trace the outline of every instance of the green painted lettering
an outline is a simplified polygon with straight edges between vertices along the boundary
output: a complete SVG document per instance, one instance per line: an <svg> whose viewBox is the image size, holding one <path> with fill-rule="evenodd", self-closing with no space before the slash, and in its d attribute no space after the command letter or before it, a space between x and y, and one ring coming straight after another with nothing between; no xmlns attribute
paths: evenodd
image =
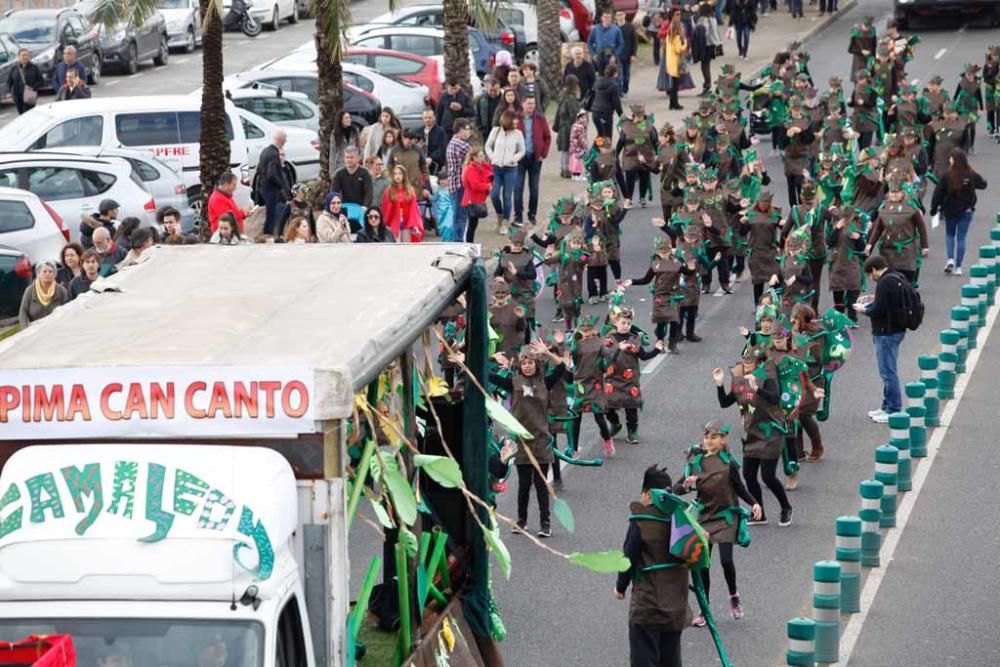
<svg viewBox="0 0 1000 667"><path fill-rule="evenodd" d="M198 522L198 527L204 529L222 531L228 523L235 511L236 507L234 502L217 489L213 489L209 494L203 506ZM220 508L222 512L222 516L218 518L214 517L216 508Z"/></svg>
<svg viewBox="0 0 1000 667"><path fill-rule="evenodd" d="M118 514L123 502L124 506L122 517L128 519L132 518L138 470L138 463L130 461L116 461L115 466L112 495L108 511L111 514Z"/></svg>
<svg viewBox="0 0 1000 667"><path fill-rule="evenodd" d="M0 539L22 527L23 511L22 506L14 510L6 517L0 520ZM13 482L0 500L0 511L3 511L9 505L21 499L21 493L19 487Z"/></svg>
<svg viewBox="0 0 1000 667"><path fill-rule="evenodd" d="M156 542L165 538L169 532L173 522L174 515L162 509L162 500L166 470L162 464L148 463L148 472L145 515L148 520L152 521L156 524L156 528L152 534L139 540L141 542Z"/></svg>
<svg viewBox="0 0 1000 667"><path fill-rule="evenodd" d="M262 580L268 579L272 573L274 564L274 553L266 529L261 521L254 521L253 513L248 507L243 506L237 530L242 534L252 539L258 555L258 563L256 568L247 567L240 559L241 550L250 548L249 544L241 542L234 545L233 550L233 558L239 565L252 574Z"/></svg>
<svg viewBox="0 0 1000 667"><path fill-rule="evenodd" d="M200 498L204 497L210 488L209 484L196 476L181 469L177 469L174 490L174 511L187 516L191 516L197 507L197 503L188 497Z"/></svg>
<svg viewBox="0 0 1000 667"><path fill-rule="evenodd" d="M53 519L64 518L64 512L56 483L55 476L51 473L44 473L29 478L26 482L31 505L30 522L35 523L41 523L45 521L45 510L51 510ZM43 499L43 491L46 497Z"/></svg>
<svg viewBox="0 0 1000 667"><path fill-rule="evenodd" d="M103 508L103 489L99 462L84 465L83 471L74 466L68 466L61 469L61 473L66 483L77 512L84 513L84 497L88 496L93 498L90 509L86 516L76 525L75 530L78 535L84 535L87 530L95 521Z"/></svg>

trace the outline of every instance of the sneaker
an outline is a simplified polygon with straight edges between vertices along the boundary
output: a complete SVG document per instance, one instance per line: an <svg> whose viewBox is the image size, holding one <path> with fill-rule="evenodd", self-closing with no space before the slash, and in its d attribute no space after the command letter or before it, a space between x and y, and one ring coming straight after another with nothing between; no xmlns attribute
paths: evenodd
<svg viewBox="0 0 1000 667"><path fill-rule="evenodd" d="M626 441L630 444L638 444L639 442L638 432L636 428L636 430L629 430L626 437Z"/></svg>
<svg viewBox="0 0 1000 667"><path fill-rule="evenodd" d="M603 444L604 448L605 456L610 458L615 456L615 446L612 438L607 438Z"/></svg>
<svg viewBox="0 0 1000 667"><path fill-rule="evenodd" d="M873 422L879 424L883 424L888 423L889 419L889 414L884 412L871 418Z"/></svg>
<svg viewBox="0 0 1000 667"><path fill-rule="evenodd" d="M581 174L577 174L573 175L571 180L575 182L582 182L586 180L586 178Z"/></svg>
<svg viewBox="0 0 1000 667"><path fill-rule="evenodd" d="M791 507L781 510L781 514L778 525L781 527L786 527L792 524L792 513L793 511Z"/></svg>
<svg viewBox="0 0 1000 667"><path fill-rule="evenodd" d="M563 322L564 318L563 314L561 311L557 311L553 317L551 321L555 323Z"/></svg>
<svg viewBox="0 0 1000 667"><path fill-rule="evenodd" d="M735 620L739 620L743 618L744 612L740 599L739 594L730 595L731 612L730 610L731 617Z"/></svg>
<svg viewBox="0 0 1000 667"><path fill-rule="evenodd" d="M668 354L678 355L680 353L677 348L677 340L669 340L667 346L667 350Z"/></svg>
<svg viewBox="0 0 1000 667"><path fill-rule="evenodd" d="M537 220L535 215L529 215L528 217L528 221L532 226L536 226L537 224Z"/></svg>
<svg viewBox="0 0 1000 667"><path fill-rule="evenodd" d="M647 203L646 199L642 198L640 198L640 203L639 201L640 207L641 208L646 208L647 204Z"/></svg>
<svg viewBox="0 0 1000 667"><path fill-rule="evenodd" d="M710 285L705 285L702 289L702 294L709 294L711 293L711 289Z"/></svg>
<svg viewBox="0 0 1000 667"><path fill-rule="evenodd" d="M519 217L515 217L511 222L510 224L515 227L522 227L524 223L523 224L523 219Z"/></svg>
<svg viewBox="0 0 1000 667"><path fill-rule="evenodd" d="M867 413L870 418L873 419L882 415L887 415L886 411L880 408L875 410L874 410Z"/></svg>
<svg viewBox="0 0 1000 667"><path fill-rule="evenodd" d="M599 304L601 300L599 296L593 296L589 297L588 302L590 305L594 305Z"/></svg>
<svg viewBox="0 0 1000 667"><path fill-rule="evenodd" d="M766 515L762 514L761 515L760 519L756 520L751 517L747 522L747 525L766 525L769 523Z"/></svg>
<svg viewBox="0 0 1000 667"><path fill-rule="evenodd" d="M695 334L691 334L686 336L686 340L690 342L697 343L703 341L702 337L699 336Z"/></svg>
<svg viewBox="0 0 1000 667"><path fill-rule="evenodd" d="M511 529L511 533L515 535L520 535L525 533L526 522L522 522L518 521Z"/></svg>
<svg viewBox="0 0 1000 667"><path fill-rule="evenodd" d="M542 538L548 538L552 536L552 532L550 527L543 525L540 529L536 534L537 537Z"/></svg>
<svg viewBox="0 0 1000 667"><path fill-rule="evenodd" d="M953 275L958 276L964 275L961 267L956 267L954 270Z"/></svg>
<svg viewBox="0 0 1000 667"><path fill-rule="evenodd" d="M707 624L706 620L703 615L695 616L692 622L692 626L697 627L705 627Z"/></svg>
<svg viewBox="0 0 1000 667"><path fill-rule="evenodd" d="M722 288L723 292L727 295L731 295L732 293L732 289L731 285L723 285Z"/></svg>
<svg viewBox="0 0 1000 667"><path fill-rule="evenodd" d="M955 267L954 259L949 258L946 263L944 270L945 273L952 273Z"/></svg>

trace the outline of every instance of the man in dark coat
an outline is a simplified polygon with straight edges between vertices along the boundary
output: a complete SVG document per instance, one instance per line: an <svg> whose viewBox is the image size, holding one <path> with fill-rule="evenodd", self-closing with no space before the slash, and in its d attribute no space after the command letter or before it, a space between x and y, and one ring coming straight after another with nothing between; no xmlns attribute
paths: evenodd
<svg viewBox="0 0 1000 667"><path fill-rule="evenodd" d="M566 64L563 74L563 80L570 74L576 76L580 84L580 91L581 99L586 98L596 82L597 73L593 63L585 59L585 53L583 47L577 46L572 48L571 53L572 60Z"/></svg>
<svg viewBox="0 0 1000 667"><path fill-rule="evenodd" d="M257 167L258 191L266 212L263 233L269 235L273 235L278 222L281 218L285 205L291 198L291 185L288 181L287 174L282 164L281 152L287 140L287 133L281 129L276 129L272 137L272 142L261 152Z"/></svg>
<svg viewBox="0 0 1000 667"><path fill-rule="evenodd" d="M446 90L442 93L437 106L436 113L438 124L445 131L447 140L443 143L446 147L449 140L450 141L455 120L459 118L475 118L475 111L470 94L462 89L457 79L449 79L446 83Z"/></svg>
<svg viewBox="0 0 1000 667"><path fill-rule="evenodd" d="M447 135L443 128L437 125L435 112L430 109L425 109L422 116L423 124L421 131L421 137L427 162L425 169L428 173L436 175L439 169L445 165L447 142Z"/></svg>
<svg viewBox="0 0 1000 667"><path fill-rule="evenodd" d="M619 80L621 88L621 94L624 98L629 93L630 74L631 64L636 60L638 49L637 35L634 25L626 19L626 13L618 10L614 16L623 38L623 46L619 58Z"/></svg>
<svg viewBox="0 0 1000 667"><path fill-rule="evenodd" d="M7 83L7 87L13 98L18 114L22 114L35 106L35 100L29 104L25 100L25 91L28 86L37 93L43 84L43 76L39 68L30 60L30 52L25 47L18 50L18 64L9 71Z"/></svg>

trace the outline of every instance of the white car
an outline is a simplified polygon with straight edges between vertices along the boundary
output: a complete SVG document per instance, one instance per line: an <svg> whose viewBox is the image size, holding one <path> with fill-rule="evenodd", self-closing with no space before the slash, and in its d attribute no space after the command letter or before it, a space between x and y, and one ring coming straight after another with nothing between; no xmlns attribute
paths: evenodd
<svg viewBox="0 0 1000 667"><path fill-rule="evenodd" d="M293 182L305 182L319 178L319 139L315 131L294 127L282 127L288 138L283 150L292 172ZM241 119L249 154L249 162L254 171L259 161L260 153L270 144L273 135L278 126L251 112L237 108L237 113Z"/></svg>
<svg viewBox="0 0 1000 667"><path fill-rule="evenodd" d="M12 187L0 187L0 245L10 246L19 250L25 254L33 265L43 260L59 261L62 247L71 239L70 231L61 215L32 192Z"/></svg>
<svg viewBox="0 0 1000 667"><path fill-rule="evenodd" d="M202 25L198 0L157 0L157 6L166 21L168 34L168 47L173 48L181 48L188 53L193 52L197 46L202 43Z"/></svg>
<svg viewBox="0 0 1000 667"><path fill-rule="evenodd" d="M0 153L0 187L28 190L46 201L61 217L70 231L72 240L80 241L79 224L82 216L96 214L101 200L112 199L120 204L119 218L131 216L139 217L145 227L155 224L156 203L152 196L141 186L141 181L133 178L131 165L121 158L94 158L68 154L57 155L45 152Z"/></svg>
<svg viewBox="0 0 1000 667"><path fill-rule="evenodd" d="M381 101L384 106L391 106L404 128L422 126L422 115L429 92L426 86L400 80L386 76L370 68L354 63L342 62L343 79L356 87L373 95ZM268 62L255 68L261 70L302 71L316 74L317 70L314 53L299 50ZM234 99L235 103L240 106L239 102Z"/></svg>
<svg viewBox="0 0 1000 667"><path fill-rule="evenodd" d="M258 86L246 88L226 88L226 95L237 108L249 111L281 127L296 127L319 132L319 111L317 106L309 100L307 96L301 93L287 91L262 83Z"/></svg>
<svg viewBox="0 0 1000 667"><path fill-rule="evenodd" d="M508 26L519 26L523 30L526 46L523 61L527 63L539 64L538 45L538 24L537 5L533 2L512 1L504 3L497 8L497 17L503 20ZM560 31L562 40L568 42L580 41L580 37L570 11L560 7Z"/></svg>
<svg viewBox="0 0 1000 667"><path fill-rule="evenodd" d="M270 30L277 31L282 21L287 19L290 24L296 24L299 20L299 9L297 0L254 0L250 6L250 14L262 23ZM231 4L230 0L223 0L223 17L229 11Z"/></svg>

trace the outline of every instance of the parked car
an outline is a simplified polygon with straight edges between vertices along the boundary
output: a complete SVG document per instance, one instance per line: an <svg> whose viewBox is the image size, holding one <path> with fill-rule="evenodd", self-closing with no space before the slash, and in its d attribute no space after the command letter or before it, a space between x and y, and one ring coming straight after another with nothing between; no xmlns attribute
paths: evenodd
<svg viewBox="0 0 1000 667"><path fill-rule="evenodd" d="M193 230L197 215L189 200L187 189L182 174L175 168L145 151L111 147L76 147L73 154L101 158L120 158L128 162L132 169L133 180L138 179L154 199L158 210L169 206L180 212L183 231L188 232ZM57 149L50 151L46 149L45 152L63 153Z"/></svg>
<svg viewBox="0 0 1000 667"><path fill-rule="evenodd" d="M96 16L101 0L82 0L74 6L100 35L100 48L105 69L112 67L117 68L128 74L134 74L138 69L139 62L150 60L157 66L167 66L169 56L167 23L159 12L152 12L142 25L137 26L129 21L121 21L112 30L101 24Z"/></svg>
<svg viewBox="0 0 1000 667"><path fill-rule="evenodd" d="M429 91L426 86L392 78L363 65L342 61L342 72L343 80L381 100L391 100L392 108L404 127L419 127L422 123L422 113L429 97ZM315 55L304 51L297 51L260 66L260 70L271 70L297 71L317 73Z"/></svg>
<svg viewBox="0 0 1000 667"><path fill-rule="evenodd" d="M25 253L16 248L0 245L0 324L6 324L12 322L16 323L23 294L32 281L33 275L32 264Z"/></svg>
<svg viewBox="0 0 1000 667"><path fill-rule="evenodd" d="M7 88L7 81L8 75L11 69L16 66L17 60L17 53L20 47L13 38L9 35L0 34L0 99L5 98L10 91Z"/></svg>
<svg viewBox="0 0 1000 667"><path fill-rule="evenodd" d="M247 3L251 15L266 26L270 30L275 31L279 29L281 21L288 19L289 24L296 24L299 20L299 5L297 0L273 0L269 2L262 0L257 0ZM223 0L223 17L229 11L231 4L230 0Z"/></svg>
<svg viewBox="0 0 1000 667"><path fill-rule="evenodd" d="M272 70L252 70L225 77L223 86L228 89L250 88L256 84L264 84L271 87L304 94L313 104L318 104L318 77L315 72ZM381 112L381 103L373 96L345 82L344 89L344 107L352 116L360 127L376 122Z"/></svg>
<svg viewBox="0 0 1000 667"><path fill-rule="evenodd" d="M342 54L342 63L351 63L364 66L377 71L386 76L426 86L428 90L428 96L434 105L439 99L444 78L444 69L436 59L401 52L370 48L351 48ZM315 45L311 43L313 55L315 51Z"/></svg>
<svg viewBox="0 0 1000 667"><path fill-rule="evenodd" d="M319 140L316 131L295 127L282 127L288 138L283 150L286 157L286 163L290 170L294 182L305 182L319 178ZM255 168L261 151L269 145L274 132L279 126L245 109L236 109L241 119L249 150Z"/></svg>
<svg viewBox="0 0 1000 667"><path fill-rule="evenodd" d="M351 48L378 48L409 53L437 59L443 70L444 64L443 58L445 37L443 28L390 26L370 27L360 26L350 29L349 34ZM472 78L473 94L478 95L481 91L481 83L477 77L482 77L490 70L490 59L494 52L480 31L470 26L469 31L470 67L477 76Z"/></svg>
<svg viewBox="0 0 1000 667"><path fill-rule="evenodd" d="M297 127L319 132L319 108L303 94L265 86L226 90L226 95L237 107L251 112L281 127Z"/></svg>
<svg viewBox="0 0 1000 667"><path fill-rule="evenodd" d="M538 47L538 26L537 3L529 1L511 1L499 6L497 10L498 17L502 19L506 25L523 31L526 44L522 58L524 62L539 64ZM564 6L560 6L559 12L561 41L579 41L580 35L575 25L571 11Z"/></svg>
<svg viewBox="0 0 1000 667"><path fill-rule="evenodd" d="M20 189L8 187L0 187L0 245L16 248L24 253L33 265L43 260L59 260L62 247L71 239L71 233L62 216L35 193Z"/></svg>
<svg viewBox="0 0 1000 667"><path fill-rule="evenodd" d="M360 34L366 30L378 27L395 26L444 28L444 15L441 3L433 4L422 0L418 3L408 5L386 13L361 26L353 28ZM505 49L511 52L517 62L522 60L528 42L522 28L512 26L500 7L496 12L497 26L488 34L480 29L480 35L470 35L470 49L473 37L479 42L484 41L492 45L494 50ZM480 28L470 17L470 27Z"/></svg>
<svg viewBox="0 0 1000 667"><path fill-rule="evenodd" d="M82 15L73 8L54 9L26 9L10 12L0 22L0 33L10 35L21 46L28 49L34 63L40 68L43 78L42 89L53 89L53 83L51 77L54 66L62 60L62 53L66 46L74 46L77 52L77 61L84 65L88 83L94 85L100 81L102 63L98 33L89 27Z"/></svg>
<svg viewBox="0 0 1000 667"><path fill-rule="evenodd" d="M169 47L181 49L185 52L192 53L202 42L202 24L198 0L158 0L157 6L166 21Z"/></svg>
<svg viewBox="0 0 1000 667"><path fill-rule="evenodd" d="M19 151L60 148L74 151L78 145L139 150L155 156L182 174L191 202L200 200L200 95L149 95L64 101L40 105L12 120L0 129L0 146ZM225 105L227 134L230 140L229 168L246 179L250 178L257 157L249 154L244 134L233 104L227 101ZM234 195L241 208L251 205L249 188L239 188Z"/></svg>
<svg viewBox="0 0 1000 667"><path fill-rule="evenodd" d="M595 21L593 2L588 3L583 0L561 0L561 6L570 12L574 25L579 35L579 41L586 41L588 38L593 25Z"/></svg>
<svg viewBox="0 0 1000 667"><path fill-rule="evenodd" d="M615 12L624 11L626 15L626 18L629 22L633 20L638 11L639 5L639 0L612 0L612 6Z"/></svg>
<svg viewBox="0 0 1000 667"><path fill-rule="evenodd" d="M46 201L67 224L73 241L79 241L79 223L81 216L96 213L101 200L109 198L119 202L121 215L139 217L145 226L155 224L156 201L132 175L132 168L126 161L116 158L96 158L66 154L54 155L43 152L0 153L0 187L28 190Z"/></svg>
<svg viewBox="0 0 1000 667"><path fill-rule="evenodd" d="M968 22L979 19L979 23L991 27L1000 26L1000 2L992 0L893 0L893 16L902 30L911 30L919 19L926 19L923 23L935 22L939 25L951 25Z"/></svg>

